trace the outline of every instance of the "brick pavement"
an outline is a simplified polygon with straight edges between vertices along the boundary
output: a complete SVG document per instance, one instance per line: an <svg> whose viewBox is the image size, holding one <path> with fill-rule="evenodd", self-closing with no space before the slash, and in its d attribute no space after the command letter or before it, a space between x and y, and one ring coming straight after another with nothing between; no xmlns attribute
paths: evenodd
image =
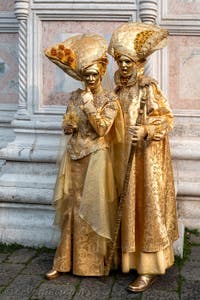
<svg viewBox="0 0 200 300"><path fill-rule="evenodd" d="M129 293L126 289L127 284L135 278L136 274L133 272L129 274L123 274L118 271L111 273L109 277L80 277L69 274L65 274L54 280L49 281L44 278L44 274L51 268L54 252L47 249L38 249L23 248L15 249L11 247L2 248L0 252L0 300L80 300L107 300L111 299L116 300L134 299L147 300L200 300L200 238L192 234L189 234L190 244L190 254L187 260L183 262L179 260L172 268L168 270L165 276L160 276L155 284L147 291L139 294Z"/></svg>

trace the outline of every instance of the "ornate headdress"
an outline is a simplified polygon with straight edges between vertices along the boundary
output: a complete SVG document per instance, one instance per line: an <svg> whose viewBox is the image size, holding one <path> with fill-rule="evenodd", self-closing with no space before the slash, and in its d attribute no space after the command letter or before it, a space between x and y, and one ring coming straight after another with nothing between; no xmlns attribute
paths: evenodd
<svg viewBox="0 0 200 300"><path fill-rule="evenodd" d="M116 60L119 55L125 55L129 57L136 62L140 60L144 60L151 54L155 51L160 49L166 46L167 41L168 31L158 26L144 23L135 22L133 23L127 23L119 27L113 32L110 43L108 51Z"/></svg>
<svg viewBox="0 0 200 300"><path fill-rule="evenodd" d="M107 48L108 48L106 40L102 36L95 34L84 34L82 35L77 35L70 38L60 43L46 49L45 54L49 59L57 65L65 72L72 77L78 80L82 81L82 73L84 69L94 64L96 64L101 75L105 74L106 66L108 62L107 57Z"/></svg>

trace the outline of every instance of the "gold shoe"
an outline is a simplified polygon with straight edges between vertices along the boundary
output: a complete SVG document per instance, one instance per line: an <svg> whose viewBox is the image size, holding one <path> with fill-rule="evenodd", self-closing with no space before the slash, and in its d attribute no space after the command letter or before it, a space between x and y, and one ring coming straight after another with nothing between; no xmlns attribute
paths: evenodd
<svg viewBox="0 0 200 300"><path fill-rule="evenodd" d="M128 285L128 290L134 292L142 292L146 290L154 283L157 278L157 276L155 275L151 275L147 274L145 275L139 275L136 280Z"/></svg>
<svg viewBox="0 0 200 300"><path fill-rule="evenodd" d="M61 274L61 273L54 269L52 269L46 273L45 276L47 279L51 280L56 278L60 276Z"/></svg>

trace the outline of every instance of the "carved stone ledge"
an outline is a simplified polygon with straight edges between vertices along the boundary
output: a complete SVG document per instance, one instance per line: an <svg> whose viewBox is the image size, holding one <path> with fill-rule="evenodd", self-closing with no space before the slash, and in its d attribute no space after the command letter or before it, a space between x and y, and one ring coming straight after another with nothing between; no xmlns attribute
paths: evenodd
<svg viewBox="0 0 200 300"><path fill-rule="evenodd" d="M56 247L59 239L59 230L53 225L54 215L54 211L53 207L46 205L19 204L15 203L6 203L0 202L0 241L7 244L18 243L27 246L39 246Z"/></svg>
<svg viewBox="0 0 200 300"><path fill-rule="evenodd" d="M158 7L158 1L156 0L140 0L139 3L139 16L142 22L149 23L155 23L157 17Z"/></svg>
<svg viewBox="0 0 200 300"><path fill-rule="evenodd" d="M28 19L29 9L29 0L15 0L15 14L18 20L26 20Z"/></svg>
<svg viewBox="0 0 200 300"><path fill-rule="evenodd" d="M60 122L55 123L49 122L13 120L12 124L14 128L14 132L16 135L16 139L12 142L8 144L6 148L0 149L0 157L9 161L16 161L39 162L51 162L55 163L57 158L57 152L59 148L60 139L61 135L61 126Z"/></svg>

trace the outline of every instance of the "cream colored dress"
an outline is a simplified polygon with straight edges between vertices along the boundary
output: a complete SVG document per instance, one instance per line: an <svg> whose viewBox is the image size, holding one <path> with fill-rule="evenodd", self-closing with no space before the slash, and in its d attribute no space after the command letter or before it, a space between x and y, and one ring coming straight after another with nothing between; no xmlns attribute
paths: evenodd
<svg viewBox="0 0 200 300"><path fill-rule="evenodd" d="M164 274L166 269L172 265L174 261L172 242L178 238L177 224L176 203L174 188L174 184L169 144L168 139L168 131L173 127L173 117L168 104L157 85L153 79L142 76L136 79L132 78L126 83L121 83L119 72L115 73L115 81L117 86L116 91L119 98L125 120L126 142L125 161L127 159L130 148L130 137L128 133L129 126L135 124L138 114L142 92L145 88L147 95L147 102L145 108L143 121L148 131L148 135L146 139L138 144L132 165L128 191L123 209L121 238L122 246L122 270L127 273L131 268L135 268L139 274ZM164 137L159 141L155 141L154 136L157 132L162 133Z"/></svg>

